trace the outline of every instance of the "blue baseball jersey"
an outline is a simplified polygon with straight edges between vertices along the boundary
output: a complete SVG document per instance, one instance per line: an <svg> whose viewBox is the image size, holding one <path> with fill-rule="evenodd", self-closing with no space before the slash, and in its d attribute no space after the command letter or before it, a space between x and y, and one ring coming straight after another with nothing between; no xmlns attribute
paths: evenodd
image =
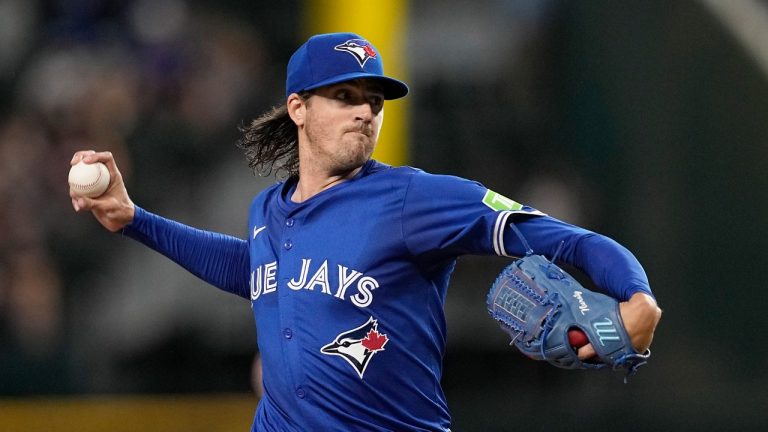
<svg viewBox="0 0 768 432"><path fill-rule="evenodd" d="M582 269L600 286L622 301L638 291L651 293L644 272L631 253L606 237L567 224L487 189L479 183L457 177L431 174L409 167L394 168L371 160L351 179L326 190L299 204L290 200L297 181L290 180L266 189L253 200L249 215L247 241L194 229L152 215L137 206L137 216L124 232L157 249L207 281L250 300L256 325L259 349L262 357L264 393L253 423L253 431L401 431L448 431L451 420L440 382L446 339L444 307L449 280L457 257L464 254L521 256L525 250L508 225L512 217L536 252L551 255L561 242L561 259Z"/></svg>

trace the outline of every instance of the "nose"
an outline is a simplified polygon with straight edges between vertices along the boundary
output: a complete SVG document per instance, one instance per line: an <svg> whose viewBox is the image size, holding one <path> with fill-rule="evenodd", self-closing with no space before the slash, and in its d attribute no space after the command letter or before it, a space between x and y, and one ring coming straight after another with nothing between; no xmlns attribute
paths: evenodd
<svg viewBox="0 0 768 432"><path fill-rule="evenodd" d="M360 103L356 108L356 120L360 120L366 122L370 122L375 115L374 110L370 103Z"/></svg>

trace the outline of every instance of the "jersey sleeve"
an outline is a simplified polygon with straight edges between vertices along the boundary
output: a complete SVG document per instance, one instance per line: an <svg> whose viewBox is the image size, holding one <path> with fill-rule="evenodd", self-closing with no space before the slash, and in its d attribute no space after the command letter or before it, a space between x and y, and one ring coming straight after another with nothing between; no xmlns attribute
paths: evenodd
<svg viewBox="0 0 768 432"><path fill-rule="evenodd" d="M418 172L413 175L407 190L402 213L403 238L408 249L414 255L436 261L466 254L520 257L525 255L526 249L523 242L510 227L511 222L519 229L534 253L543 255L551 259L557 254L558 261L572 266L585 273L600 289L620 301L627 301L634 293L642 292L653 297L645 271L633 254L617 242L603 235L566 223L490 190L479 183L457 177L437 175Z"/></svg>
<svg viewBox="0 0 768 432"><path fill-rule="evenodd" d="M138 241L172 260L199 278L221 289L249 299L249 253L246 241L232 236L197 229L156 215L136 206L134 220L122 230L123 234Z"/></svg>
<svg viewBox="0 0 768 432"><path fill-rule="evenodd" d="M427 254L441 258L454 257L465 254L490 255L506 255L502 226L512 214L544 215L537 210L523 205L490 190L477 182L453 176L429 174L418 170L411 178L404 199L402 215L403 236L406 246L412 254L419 256Z"/></svg>

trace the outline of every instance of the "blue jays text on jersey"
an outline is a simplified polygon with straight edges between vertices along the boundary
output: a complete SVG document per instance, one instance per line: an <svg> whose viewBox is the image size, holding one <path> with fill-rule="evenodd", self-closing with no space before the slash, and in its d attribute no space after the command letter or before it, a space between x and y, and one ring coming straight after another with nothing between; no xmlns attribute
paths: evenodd
<svg viewBox="0 0 768 432"><path fill-rule="evenodd" d="M512 230L506 229L511 217L537 253L552 255L562 241L561 260L585 271L594 282L622 301L639 291L650 292L646 276L630 252L604 236L565 223L490 191L478 183L452 176L434 175L408 167L395 168L370 160L354 178L332 187L299 204L290 201L296 179L274 185L258 195L251 203L247 241L193 229L137 208L135 220L123 232L160 251L205 280L251 301L262 359L264 392L255 417L253 431L380 430L445 431L450 428L450 416L440 382L447 335L443 308L450 276L458 256L466 254L522 256L524 249Z"/></svg>
<svg viewBox="0 0 768 432"><path fill-rule="evenodd" d="M312 264L312 258L303 258L299 275L289 280L286 285L290 289L298 291L303 289L310 290L318 289L323 293L344 300L348 300L359 307L367 307L373 301L373 290L379 287L379 283L373 278L353 269L352 270L338 263L338 277L332 281L333 275L329 276L329 265L327 259L313 269ZM258 299L262 294L266 295L275 292L277 288L276 274L278 265L276 261L259 266L251 271L250 282L250 298L253 302ZM348 293L350 286L355 288L352 293ZM312 267L312 275L309 275Z"/></svg>

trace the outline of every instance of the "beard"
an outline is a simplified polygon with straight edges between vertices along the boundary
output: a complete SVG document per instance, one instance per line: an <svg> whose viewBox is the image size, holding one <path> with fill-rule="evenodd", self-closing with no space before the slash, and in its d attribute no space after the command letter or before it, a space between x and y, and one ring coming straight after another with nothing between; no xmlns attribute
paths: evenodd
<svg viewBox="0 0 768 432"><path fill-rule="evenodd" d="M328 130L324 124L317 124L311 121L306 123L305 129L310 149L316 157L315 161L322 164L332 173L344 173L358 168L369 160L373 152L376 142L372 125L368 123L363 123L342 128L340 136L335 136Z"/></svg>

